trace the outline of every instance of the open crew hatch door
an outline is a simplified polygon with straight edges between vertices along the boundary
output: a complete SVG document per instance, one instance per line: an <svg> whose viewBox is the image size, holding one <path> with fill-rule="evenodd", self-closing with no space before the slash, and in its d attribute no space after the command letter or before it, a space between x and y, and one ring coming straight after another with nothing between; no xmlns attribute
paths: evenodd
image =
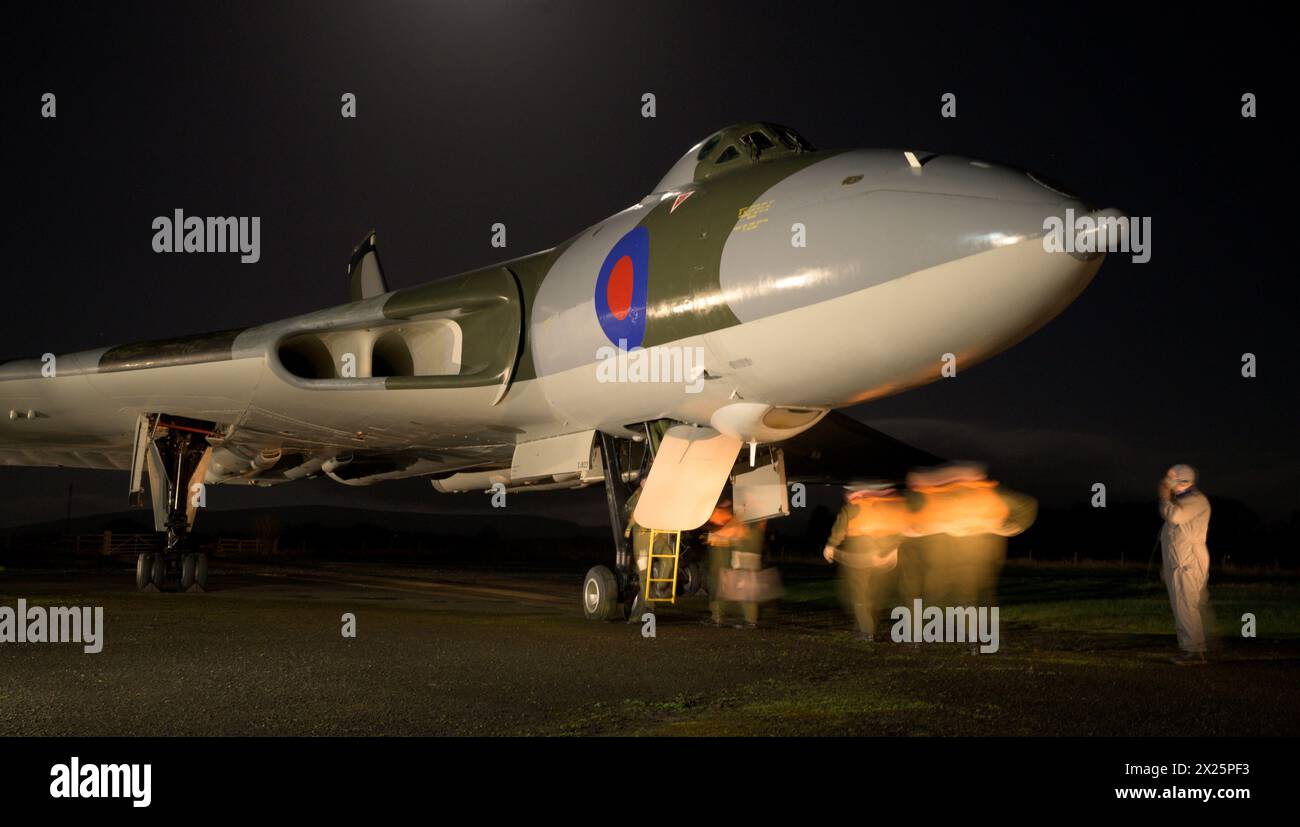
<svg viewBox="0 0 1300 827"><path fill-rule="evenodd" d="M723 434L711 428L680 425L669 429L660 443L634 513L634 518L639 525L660 531L687 531L696 529L705 523L712 513L727 482L742 445L740 438Z"/></svg>

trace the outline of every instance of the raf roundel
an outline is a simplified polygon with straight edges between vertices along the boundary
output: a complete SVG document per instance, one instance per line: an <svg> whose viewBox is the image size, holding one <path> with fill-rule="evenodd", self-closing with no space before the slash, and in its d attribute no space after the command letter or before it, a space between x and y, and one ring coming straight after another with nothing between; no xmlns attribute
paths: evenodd
<svg viewBox="0 0 1300 827"><path fill-rule="evenodd" d="M649 232L645 227L637 226L627 233L615 244L606 257L597 277L594 294L594 304L598 321L607 338L623 350L641 346L645 336L648 281Z"/></svg>

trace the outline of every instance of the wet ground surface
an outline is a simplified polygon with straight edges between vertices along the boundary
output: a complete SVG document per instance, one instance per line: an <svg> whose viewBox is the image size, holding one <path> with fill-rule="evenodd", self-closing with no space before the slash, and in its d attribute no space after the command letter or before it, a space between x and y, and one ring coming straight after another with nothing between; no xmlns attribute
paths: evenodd
<svg viewBox="0 0 1300 827"><path fill-rule="evenodd" d="M705 627L707 608L702 597L657 610L655 638L643 638L641 625L585 622L578 605L580 567L528 571L405 563L330 563L301 560L214 563L208 594L135 594L128 565L0 569L0 605L103 606L106 626L103 653L90 655L74 644L0 643L0 735L812 734L817 735L1300 735L1300 622L1300 587L1292 580L1246 578L1212 587L1223 637L1208 666L1172 666L1172 625L1160 587L1131 572L1009 567L1001 585L1001 651L977 656L960 644L857 643L834 600L834 583L818 570L790 571L788 600L766 614L759 630ZM1240 638L1238 618L1246 610L1258 615L1258 638ZM342 636L344 612L356 615L357 637Z"/></svg>

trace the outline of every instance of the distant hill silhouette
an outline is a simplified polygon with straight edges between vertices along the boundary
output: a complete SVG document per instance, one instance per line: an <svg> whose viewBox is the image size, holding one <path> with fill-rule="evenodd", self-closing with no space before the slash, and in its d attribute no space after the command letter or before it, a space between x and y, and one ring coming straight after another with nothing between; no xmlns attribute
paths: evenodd
<svg viewBox="0 0 1300 827"><path fill-rule="evenodd" d="M220 537L276 540L281 553L348 554L416 553L444 557L523 558L536 555L564 558L608 554L609 527L591 526L505 509L498 513L465 513L439 514L310 506L203 512L197 522L193 541L202 547ZM0 552L49 553L63 549L62 537L73 534L126 533L153 533L151 512L144 509L43 522L0 531Z"/></svg>
<svg viewBox="0 0 1300 827"><path fill-rule="evenodd" d="M372 554L394 552L450 557L604 559L611 556L610 529L605 525L587 525L521 511L432 513L392 511L306 505L202 512L194 536L200 545L222 537L276 539L282 553ZM1009 557L1039 560L1105 560L1143 562L1150 560L1161 522L1153 503L1117 503L1105 508L1078 506L1066 509L1043 508L1032 529L1009 541ZM1294 513L1288 523L1265 525L1251 509L1236 501L1214 498L1209 542L1213 562L1294 567L1300 564L1300 521ZM152 533L152 517L147 509L79 517L0 530L0 551L56 547L65 534ZM768 522L772 550L784 556L818 558L835 516L835 509L823 503L794 511L791 517Z"/></svg>
<svg viewBox="0 0 1300 827"><path fill-rule="evenodd" d="M318 527L331 529L365 527L381 532L433 533L473 537L488 527L500 537L517 538L569 536L590 533L605 536L610 530L603 526L583 526L576 523L503 509L498 513L472 513L460 512L443 514L309 506L203 511L196 523L197 532L209 534L253 534L260 518L272 517L285 529ZM47 521L0 531L17 535L96 533L105 530L129 532L149 532L153 530L152 515L146 508L128 511L75 517L70 520Z"/></svg>

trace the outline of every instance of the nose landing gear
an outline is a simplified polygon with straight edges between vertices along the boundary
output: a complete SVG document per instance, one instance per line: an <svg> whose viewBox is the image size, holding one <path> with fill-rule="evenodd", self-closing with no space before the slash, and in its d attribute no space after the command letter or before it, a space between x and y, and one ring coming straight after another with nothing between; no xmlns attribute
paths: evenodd
<svg viewBox="0 0 1300 827"><path fill-rule="evenodd" d="M629 494L617 438L601 432L601 454L608 508L615 547L615 564L613 569L603 565L594 566L588 571L583 583L582 600L584 615L589 620L624 620L631 616L639 588L639 581L625 532L627 527L625 509Z"/></svg>
<svg viewBox="0 0 1300 827"><path fill-rule="evenodd" d="M704 440L722 440L717 447L703 453L690 472L717 483L716 489L694 485L705 492L702 501L698 491L688 502L695 511L686 512L703 523L727 481L741 443L711 431L700 437L688 428L688 436L675 437L666 419L646 424L645 440L623 440L601 431L601 454L609 515L615 546L615 567L596 566L589 570L584 580L582 596L584 615L591 620L638 619L643 609L661 602L675 603L678 597L691 597L706 587L705 569L700 563L697 542L683 539L681 531L650 530L648 553L637 563L628 542L628 503L630 486L647 477L657 455L685 457L687 444L704 444ZM671 537L667 551L657 547L656 538ZM676 514L671 520L680 524L689 521ZM670 475L668 492L676 490ZM639 455L632 445L641 444ZM697 515L700 504L707 510ZM643 576L639 567L647 569Z"/></svg>

